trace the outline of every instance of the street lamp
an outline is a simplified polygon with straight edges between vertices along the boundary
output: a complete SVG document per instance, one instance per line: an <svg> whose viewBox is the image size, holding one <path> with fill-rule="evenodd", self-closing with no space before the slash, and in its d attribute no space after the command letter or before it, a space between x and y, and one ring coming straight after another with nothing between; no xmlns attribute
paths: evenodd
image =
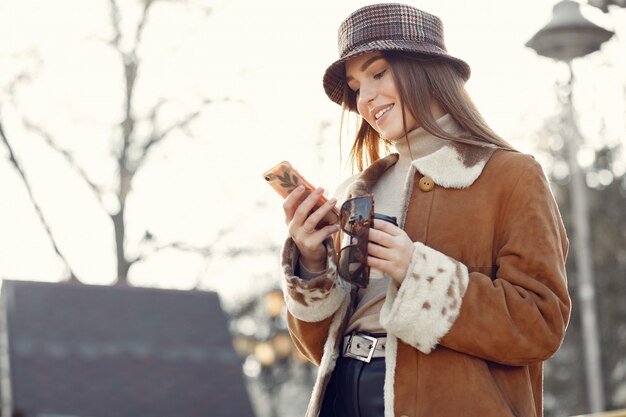
<svg viewBox="0 0 626 417"><path fill-rule="evenodd" d="M600 49L601 44L611 38L614 33L592 23L582 15L579 3L569 0L562 0L554 6L552 20L532 37L526 44L540 55L569 63L575 58L584 56Z"/></svg>
<svg viewBox="0 0 626 417"><path fill-rule="evenodd" d="M595 295L591 253L587 198L583 175L577 160L578 147L581 136L576 124L573 103L573 73L571 63L573 59L584 56L600 49L601 45L612 37L614 33L598 26L586 19L581 13L579 3L569 0L562 0L554 6L552 20L532 37L526 44L540 55L564 62L568 65L570 75L567 102L568 131L566 140L570 175L570 194L575 232L574 239L577 270L579 279L579 289L578 294L580 305L588 396L592 412L599 412L604 410L604 398L595 302Z"/></svg>
<svg viewBox="0 0 626 417"><path fill-rule="evenodd" d="M626 7L626 0L589 0L590 5L594 6L600 9L604 12L607 13L609 10L609 6Z"/></svg>

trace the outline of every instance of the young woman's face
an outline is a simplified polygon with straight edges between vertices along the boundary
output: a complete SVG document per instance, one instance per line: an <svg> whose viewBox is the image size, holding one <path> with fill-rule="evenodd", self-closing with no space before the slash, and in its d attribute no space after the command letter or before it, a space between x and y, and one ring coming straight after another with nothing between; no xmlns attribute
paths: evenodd
<svg viewBox="0 0 626 417"><path fill-rule="evenodd" d="M379 133L381 137L388 140L395 141L404 136L405 130L402 118L402 111L399 94L388 61L377 52L372 52L352 59L346 62L346 78L349 88L355 92L356 96L357 110L367 123ZM405 107L406 127L407 132L414 130L420 126Z"/></svg>

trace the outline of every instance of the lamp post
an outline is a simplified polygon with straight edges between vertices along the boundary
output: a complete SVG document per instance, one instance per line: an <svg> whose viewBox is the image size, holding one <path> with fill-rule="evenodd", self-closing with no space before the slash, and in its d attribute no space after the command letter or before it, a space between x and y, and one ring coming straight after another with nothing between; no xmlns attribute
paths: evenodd
<svg viewBox="0 0 626 417"><path fill-rule="evenodd" d="M604 398L601 363L600 347L597 324L588 214L588 206L583 173L577 161L579 143L582 137L576 124L573 102L573 83L572 60L599 50L602 44L613 36L612 32L598 26L584 18L580 10L580 4L570 0L562 0L554 6L552 20L531 38L526 45L534 50L540 55L564 62L568 65L570 76L568 84L566 142L570 172L570 195L573 215L575 256L579 281L578 294L580 306L588 397L592 413L599 412L604 410Z"/></svg>

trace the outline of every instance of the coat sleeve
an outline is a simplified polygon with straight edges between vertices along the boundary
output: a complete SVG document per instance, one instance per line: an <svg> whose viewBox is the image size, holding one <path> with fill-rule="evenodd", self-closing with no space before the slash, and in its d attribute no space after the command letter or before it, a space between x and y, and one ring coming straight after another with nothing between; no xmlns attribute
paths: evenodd
<svg viewBox="0 0 626 417"><path fill-rule="evenodd" d="M412 262L400 288L390 287L381 315L381 323L392 333L424 353L429 353L437 344L490 361L508 365L524 365L544 360L553 355L562 342L569 317L571 304L567 289L565 269L568 242L557 206L541 167L534 160L516 180L502 206L496 228L495 261L497 270L495 279L478 272L468 272L466 265L416 241Z"/></svg>
<svg viewBox="0 0 626 417"><path fill-rule="evenodd" d="M332 238L327 239L325 243L328 255L326 271L310 279L304 279L295 275L299 254L298 249L292 239L288 238L283 246L281 259L283 278L283 291L287 307L287 319L289 331L298 350L313 362L319 365L321 361L325 345L333 320L333 316L350 297L350 289L338 278L335 257L335 252Z"/></svg>
<svg viewBox="0 0 626 417"><path fill-rule="evenodd" d="M337 331L338 311L341 316L346 315L345 306L349 303L351 288L338 277L335 253L339 250L341 233L337 233L334 238L328 238L324 243L327 250L327 267L323 272L310 274L299 273L297 266L299 261L299 250L292 239L288 238L283 246L281 254L281 263L283 278L283 290L287 307L287 318L288 328L295 345L301 353L315 364L320 365L324 351L324 347L328 340L329 332ZM333 194L341 203L346 197L346 191L357 175L353 175L344 180L335 190Z"/></svg>

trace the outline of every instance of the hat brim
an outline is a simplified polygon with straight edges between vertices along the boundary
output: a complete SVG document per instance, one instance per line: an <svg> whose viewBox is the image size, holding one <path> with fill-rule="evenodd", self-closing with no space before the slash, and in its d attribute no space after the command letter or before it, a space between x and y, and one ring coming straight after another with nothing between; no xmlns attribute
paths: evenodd
<svg viewBox="0 0 626 417"><path fill-rule="evenodd" d="M345 80L345 62L358 56L371 52L385 50L411 52L417 54L446 58L456 69L465 81L469 79L471 72L469 65L464 61L450 55L444 50L430 43L421 43L413 40L409 41L403 40L382 40L367 43L359 46L329 66L325 72L323 78L323 87L328 97L334 102L341 105L343 100Z"/></svg>

